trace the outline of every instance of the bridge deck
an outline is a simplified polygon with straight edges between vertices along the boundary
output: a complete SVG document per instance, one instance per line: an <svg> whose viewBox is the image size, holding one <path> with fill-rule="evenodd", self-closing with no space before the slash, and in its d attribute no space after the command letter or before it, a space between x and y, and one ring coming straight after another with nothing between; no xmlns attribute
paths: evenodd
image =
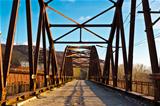
<svg viewBox="0 0 160 106"><path fill-rule="evenodd" d="M39 98L36 98L23 103L23 106L141 106L142 104L141 105L132 99L121 95L109 89L106 89L99 86L89 81L79 80L72 80L74 81L70 82L63 86L59 88L51 90L41 94Z"/></svg>

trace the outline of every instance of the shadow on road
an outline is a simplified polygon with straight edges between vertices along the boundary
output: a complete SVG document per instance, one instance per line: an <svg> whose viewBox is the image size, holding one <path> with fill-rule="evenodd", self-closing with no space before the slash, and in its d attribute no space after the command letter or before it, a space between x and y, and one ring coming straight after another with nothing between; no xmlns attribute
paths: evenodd
<svg viewBox="0 0 160 106"><path fill-rule="evenodd" d="M82 83L81 85L81 81L78 80L75 85L73 91L67 98L65 102L65 106L70 106L79 105L77 106L81 105L79 106L85 106L84 102L83 93L84 93Z"/></svg>

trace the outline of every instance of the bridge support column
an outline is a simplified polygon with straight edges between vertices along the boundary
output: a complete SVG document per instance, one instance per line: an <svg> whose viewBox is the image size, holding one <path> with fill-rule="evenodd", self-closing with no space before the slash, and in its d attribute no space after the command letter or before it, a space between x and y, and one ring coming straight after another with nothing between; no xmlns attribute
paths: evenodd
<svg viewBox="0 0 160 106"><path fill-rule="evenodd" d="M142 0L142 4L144 13L145 24L147 37L148 44L150 57L152 72L153 74L158 73L160 73L160 69L158 65L158 61L156 48L154 36L152 24L152 21L150 13L149 1L147 0ZM160 100L160 82L157 80L155 80L154 83L155 89L154 94L155 92L155 100Z"/></svg>
<svg viewBox="0 0 160 106"><path fill-rule="evenodd" d="M1 42L0 43L0 100L4 100L1 98L3 97L2 94L5 94L6 96L5 92L6 92L4 88L4 84L3 75L3 62L1 61L3 61L2 57L2 53ZM0 34L0 36L1 36L1 35Z"/></svg>
<svg viewBox="0 0 160 106"><path fill-rule="evenodd" d="M28 41L28 52L29 56L28 54L29 58L29 66L30 80L30 91L33 90L34 81L33 81L32 77L34 66L34 62L33 58L34 60L33 56L32 43L32 24L31 15L31 11L30 0L26 0L26 9L27 23L27 27Z"/></svg>
<svg viewBox="0 0 160 106"><path fill-rule="evenodd" d="M47 68L47 60L46 53L47 55L46 50L46 40L45 27L45 19L43 18L42 32L43 44L43 56L44 70L44 86L48 86L49 72L49 70Z"/></svg>
<svg viewBox="0 0 160 106"><path fill-rule="evenodd" d="M129 79L128 83L129 85L128 86L128 90L131 91L132 91L132 77L133 63L133 56L134 42L134 36L135 32L134 34L135 30L135 21L136 7L136 0L131 0L131 12L130 23L130 27L129 40L129 44L128 59L128 72L129 70L128 75L129 75L128 79L129 77L128 81Z"/></svg>
<svg viewBox="0 0 160 106"><path fill-rule="evenodd" d="M48 74L50 70L50 64L55 64L53 62L51 51L51 47L49 47L48 61L48 65L47 63L48 66L47 71L48 69ZM55 82L55 71L54 67L51 67L52 73L51 77L50 78L50 83L53 85L57 84ZM53 65L51 65L51 66L52 66Z"/></svg>
<svg viewBox="0 0 160 106"><path fill-rule="evenodd" d="M12 52L13 48L14 38L16 26L16 24L18 13L19 4L20 0L14 0L13 3L11 15L9 27L7 38L6 47L4 57L5 59L3 61L3 73L2 70L2 66L1 67L1 75L3 74L2 78L1 79L1 84L3 84L2 87L3 87L1 93L1 98L2 104L0 105L4 106L3 105L5 106L6 94L7 78L7 77L9 74L11 60L12 56ZM2 64L2 63L1 61L1 66Z"/></svg>
<svg viewBox="0 0 160 106"><path fill-rule="evenodd" d="M56 85L59 85L59 81L60 77L59 79L58 67L56 55L55 51L54 46L52 35L50 29L50 25L48 19L47 13L45 11L44 16L45 22L45 26L48 38L50 47L50 51L51 63L52 69L53 83L56 83ZM49 71L49 66L48 69Z"/></svg>
<svg viewBox="0 0 160 106"><path fill-rule="evenodd" d="M115 64L114 69L115 67L114 71L113 76L113 87L117 87L117 80L118 66L119 52L119 27L117 27L116 34L116 43L115 56Z"/></svg>
<svg viewBox="0 0 160 106"><path fill-rule="evenodd" d="M44 5L43 0L39 0L40 9L39 18L38 26L37 35L36 45L34 57L34 65L33 76L35 77L34 84L34 91L35 91L37 87L36 88L36 84L37 80L36 81L37 75L37 71L38 61L39 53L40 43L41 37L42 27L44 15L43 13L44 11Z"/></svg>
<svg viewBox="0 0 160 106"><path fill-rule="evenodd" d="M109 44L107 48L107 50L105 62L104 67L103 78L102 83L107 84L109 84L109 80L110 68L110 60L111 50L112 46Z"/></svg>

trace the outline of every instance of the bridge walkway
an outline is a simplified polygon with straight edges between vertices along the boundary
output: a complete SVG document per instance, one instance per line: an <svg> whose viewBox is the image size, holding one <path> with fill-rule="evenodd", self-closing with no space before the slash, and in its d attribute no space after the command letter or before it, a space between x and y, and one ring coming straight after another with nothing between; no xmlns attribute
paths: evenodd
<svg viewBox="0 0 160 106"><path fill-rule="evenodd" d="M135 100L131 98L124 96L110 89L105 88L101 87L94 83L89 81L83 80L74 80L70 82L59 88L55 88L49 91L43 93L37 98L33 98L24 102L20 103L18 103L22 106L143 106L143 104L141 104Z"/></svg>

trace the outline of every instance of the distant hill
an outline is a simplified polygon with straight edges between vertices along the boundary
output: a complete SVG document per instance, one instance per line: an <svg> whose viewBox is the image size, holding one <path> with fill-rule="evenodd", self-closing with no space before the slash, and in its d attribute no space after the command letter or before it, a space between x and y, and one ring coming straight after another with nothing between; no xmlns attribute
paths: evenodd
<svg viewBox="0 0 160 106"><path fill-rule="evenodd" d="M13 50L11 64L11 66L15 67L21 65L20 62L25 61L23 62L28 62L28 46L26 45L14 45ZM60 64L62 60L63 54L64 53L59 51L57 52L56 52L58 60L58 64ZM5 51L5 46L6 45L2 44L2 48L3 56ZM39 55L40 55L40 58L43 58L43 54L41 53L43 53L41 49L40 51L41 51ZM47 53L48 55L48 51L47 49ZM34 46L33 49L35 48Z"/></svg>
<svg viewBox="0 0 160 106"><path fill-rule="evenodd" d="M11 67L16 67L21 65L21 62L28 62L28 46L26 45L14 45L13 50L12 58L11 63ZM58 65L61 66L63 57L63 52L61 51L57 51L56 53ZM43 52L41 48L40 50L40 55L39 53L40 58L39 56L39 61L41 61L41 64L43 62L42 58L43 60ZM4 56L5 47L4 43L3 45L2 43L2 48L3 54ZM104 62L104 60L100 60L100 63L103 64ZM47 53L48 55L48 51L47 49ZM33 49L35 48L34 46Z"/></svg>

